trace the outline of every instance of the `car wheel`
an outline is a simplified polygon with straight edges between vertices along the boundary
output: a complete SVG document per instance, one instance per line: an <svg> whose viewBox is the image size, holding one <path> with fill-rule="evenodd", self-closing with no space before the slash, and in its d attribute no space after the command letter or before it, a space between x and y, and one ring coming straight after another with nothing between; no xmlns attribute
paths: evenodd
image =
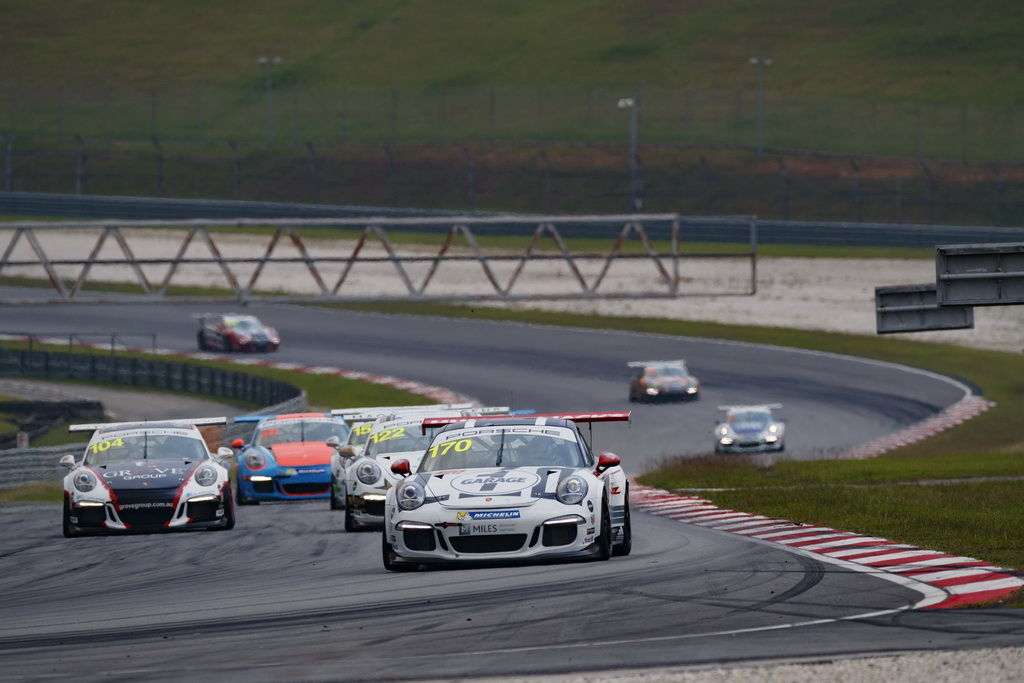
<svg viewBox="0 0 1024 683"><path fill-rule="evenodd" d="M207 350L207 342L204 334L201 330L197 334L197 346L200 351L204 351Z"/></svg>
<svg viewBox="0 0 1024 683"><path fill-rule="evenodd" d="M65 497L63 508L63 513L62 530L64 538L71 538L79 536L79 532L70 521L71 514L69 501Z"/></svg>
<svg viewBox="0 0 1024 683"><path fill-rule="evenodd" d="M613 555L618 556L628 556L631 552L632 543L631 520L629 501L629 491L627 485L625 498L624 517L624 522L622 532L622 540L613 548Z"/></svg>
<svg viewBox="0 0 1024 683"><path fill-rule="evenodd" d="M225 353L230 353L232 350L232 346L230 341L225 335L221 340L221 351Z"/></svg>
<svg viewBox="0 0 1024 683"><path fill-rule="evenodd" d="M241 490L240 486L236 483L236 499L238 505L258 505L259 501L255 499L249 497L244 494Z"/></svg>
<svg viewBox="0 0 1024 683"><path fill-rule="evenodd" d="M613 541L611 521L607 499L606 497L602 502L601 521L601 527L600 534L597 540L598 551L598 559L604 561L610 559L612 552Z"/></svg>
<svg viewBox="0 0 1024 683"><path fill-rule="evenodd" d="M345 495L339 495L339 488L337 484L337 480L332 475L331 487L330 510L341 510L345 508Z"/></svg>
<svg viewBox="0 0 1024 683"><path fill-rule="evenodd" d="M388 571L399 572L406 572L418 570L418 565L413 563L403 562L399 560L392 547L387 541L386 532L382 532L382 559L384 568Z"/></svg>
<svg viewBox="0 0 1024 683"><path fill-rule="evenodd" d="M225 493L224 508L224 524L219 527L215 527L219 530L230 530L234 528L235 524L235 513L233 496L230 488L227 488Z"/></svg>
<svg viewBox="0 0 1024 683"><path fill-rule="evenodd" d="M344 528L346 532L357 532L361 530L353 518L350 507L346 505L344 512Z"/></svg>

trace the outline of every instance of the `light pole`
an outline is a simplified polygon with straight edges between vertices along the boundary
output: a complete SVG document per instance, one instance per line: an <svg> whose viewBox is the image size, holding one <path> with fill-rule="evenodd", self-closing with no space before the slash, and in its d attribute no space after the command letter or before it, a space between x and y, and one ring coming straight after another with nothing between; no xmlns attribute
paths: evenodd
<svg viewBox="0 0 1024 683"><path fill-rule="evenodd" d="M266 76L265 96L267 109L266 131L267 145L273 144L273 110L272 99L273 87L272 74L274 66L281 63L281 58L277 56L262 56L257 59L258 63L265 66Z"/></svg>
<svg viewBox="0 0 1024 683"><path fill-rule="evenodd" d="M757 84L756 91L757 106L756 121L756 150L758 155L763 154L764 140L764 67L772 65L773 59L766 57L751 57L748 62L756 67L756 80Z"/></svg>
<svg viewBox="0 0 1024 683"><path fill-rule="evenodd" d="M617 104L618 108L630 110L629 138L630 202L630 211L639 211L641 207L641 201L638 195L638 120L639 102L633 98L620 98Z"/></svg>

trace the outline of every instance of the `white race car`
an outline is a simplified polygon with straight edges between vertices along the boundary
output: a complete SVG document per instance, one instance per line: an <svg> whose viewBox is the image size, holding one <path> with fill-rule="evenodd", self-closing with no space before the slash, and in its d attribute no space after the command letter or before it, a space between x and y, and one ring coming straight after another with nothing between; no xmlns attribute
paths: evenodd
<svg viewBox="0 0 1024 683"><path fill-rule="evenodd" d="M344 527L346 531L357 531L368 528L379 528L383 523L383 507L386 492L401 478L390 471L391 463L403 458L418 465L433 434L425 434L421 428L423 418L428 415L441 415L459 417L506 413L509 407L457 408L442 406L440 410L426 411L404 411L400 414L382 416L372 423L365 447L360 455L346 458L345 449L339 449L339 455L345 463L343 473L338 485L340 495L344 500Z"/></svg>
<svg viewBox="0 0 1024 683"><path fill-rule="evenodd" d="M86 533L174 530L198 527L232 529L235 521L228 469L224 463L234 455L230 448L220 448L215 455L210 453L197 425L224 425L227 419L220 417L148 422L72 425L69 432L93 431L81 462L71 455L61 457L59 464L71 471L64 477L63 535L71 538Z"/></svg>
<svg viewBox="0 0 1024 683"><path fill-rule="evenodd" d="M430 418L423 421L424 430L448 423L433 439L415 474L405 459L392 464L392 472L405 477L387 493L382 549L384 567L390 571L414 570L420 565L561 558L594 558L603 560L631 552L632 537L628 498L628 483L617 456L609 452L595 456L575 424L581 422L629 420L629 411L470 419Z"/></svg>
<svg viewBox="0 0 1024 683"><path fill-rule="evenodd" d="M346 495L344 483L346 478L345 470L348 465L362 454L376 420L384 416L420 415L451 410L469 409L473 406L470 402L459 404L440 404L405 406L378 406L337 409L330 411L333 417L342 419L351 428L346 440L328 440L328 444L335 449L330 458L331 476L331 485L330 510L344 510L346 506Z"/></svg>
<svg viewBox="0 0 1024 683"><path fill-rule="evenodd" d="M725 419L717 423L714 431L715 451L721 453L733 453L783 451L785 447L785 423L773 414L773 410L782 408L782 404L771 404L719 406L719 410L726 411Z"/></svg>

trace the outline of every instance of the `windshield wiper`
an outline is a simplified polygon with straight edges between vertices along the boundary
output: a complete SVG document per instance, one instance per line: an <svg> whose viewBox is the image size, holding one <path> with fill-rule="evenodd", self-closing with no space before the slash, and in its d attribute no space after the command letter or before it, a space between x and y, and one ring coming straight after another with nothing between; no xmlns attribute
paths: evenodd
<svg viewBox="0 0 1024 683"><path fill-rule="evenodd" d="M496 465L500 467L502 462L503 450L505 438L505 430L501 431L501 436L497 458Z"/></svg>

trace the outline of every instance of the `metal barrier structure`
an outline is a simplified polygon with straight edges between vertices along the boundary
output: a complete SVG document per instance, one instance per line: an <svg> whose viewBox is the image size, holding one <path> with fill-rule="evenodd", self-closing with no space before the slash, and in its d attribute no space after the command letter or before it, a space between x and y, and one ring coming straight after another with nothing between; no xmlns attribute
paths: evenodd
<svg viewBox="0 0 1024 683"><path fill-rule="evenodd" d="M114 332L110 333L94 332L56 332L46 334L47 343L54 337L67 339L67 345L69 353L73 350L76 344L96 346L91 340L101 340L105 343L109 341L109 349L111 354L118 350L126 350L138 348L138 344L128 344L129 339L143 339L148 340L149 349L153 351L157 350L157 335L153 333L126 333ZM33 350L33 344L43 340L41 336L35 333L23 331L0 330L0 338L12 337L24 339L28 343L29 351Z"/></svg>
<svg viewBox="0 0 1024 683"><path fill-rule="evenodd" d="M305 392L290 384L255 375L189 364L111 356L0 348L0 376L40 376L58 379L66 378L114 383L204 394L210 396L247 400L268 407L252 412L260 414L299 412L307 408ZM0 489L35 481L55 480L62 474L56 463L61 455L79 450L80 444L0 451ZM229 424L224 431L225 441L251 434L253 424Z"/></svg>
<svg viewBox="0 0 1024 683"><path fill-rule="evenodd" d="M601 216L478 217L276 219L37 222L0 223L7 244L0 256L0 276L15 268L33 268L48 279L57 295L54 299L2 299L0 304L39 304L45 301L91 303L109 302L118 295L105 294L101 297L82 293L94 268L120 268L122 277L139 288L135 298L153 302L267 302L448 301L669 298L697 295L754 295L757 289L757 220L752 218L682 218L675 214ZM680 263L688 259L738 259L749 263L749 284L740 290L696 292L686 289ZM749 248L744 252L683 254L679 246L684 227L699 232L725 224L746 229ZM196 285L180 276L182 268L209 266L217 280L205 286L226 289L230 294L176 296L172 288L177 284ZM398 286L395 292L356 290L351 284L354 266L386 266L379 274ZM288 266L292 276L310 277L315 286L312 295L261 282L268 267ZM141 257L128 241L129 230L135 240L139 232L162 230L159 255ZM435 253L421 243L410 250L389 236L387 231L427 233L442 240ZM605 285L615 263L641 261L652 267L646 274L630 272L616 289ZM604 253L572 251L566 238L583 234L611 247ZM541 283L523 273L528 264L551 263L564 270ZM444 292L436 283L439 268L468 263L477 267L460 270ZM477 238L487 235L515 236L521 239L486 251ZM64 238L52 243L55 234L75 235L87 240L74 247ZM228 239L231 230L246 232L244 244ZM165 268L158 281L146 273L146 268ZM197 248L205 249L205 256L188 255ZM632 252L628 246L631 241L641 248ZM655 242L668 243L660 252ZM333 267L337 272L330 278L326 272ZM315 232L315 248L308 232Z"/></svg>

